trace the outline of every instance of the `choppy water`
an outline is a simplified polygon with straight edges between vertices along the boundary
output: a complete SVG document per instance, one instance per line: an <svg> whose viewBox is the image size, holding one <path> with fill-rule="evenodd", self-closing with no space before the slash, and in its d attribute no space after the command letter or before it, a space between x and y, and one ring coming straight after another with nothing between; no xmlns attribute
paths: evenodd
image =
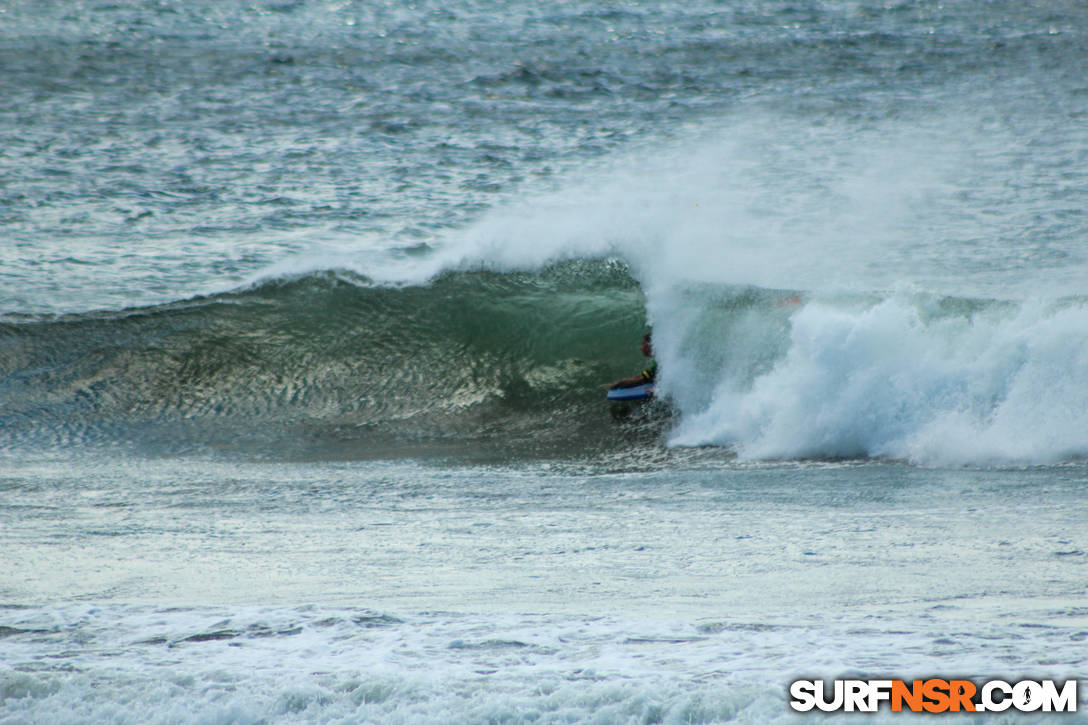
<svg viewBox="0 0 1088 725"><path fill-rule="evenodd" d="M527 3L182 2L0 2L0 722L790 722L785 689L798 676L1076 677L1084 673L1088 390L1088 10L1083 3L950 2ZM601 385L639 370L638 338L653 327L660 398L614 421Z"/></svg>

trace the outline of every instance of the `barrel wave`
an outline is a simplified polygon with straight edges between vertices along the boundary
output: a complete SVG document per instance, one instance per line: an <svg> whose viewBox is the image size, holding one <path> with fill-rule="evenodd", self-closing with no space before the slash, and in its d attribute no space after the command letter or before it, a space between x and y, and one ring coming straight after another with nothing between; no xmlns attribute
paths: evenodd
<svg viewBox="0 0 1088 725"><path fill-rule="evenodd" d="M632 269L616 258L570 260L528 270L460 269L417 284L378 284L354 272L330 270L270 279L236 291L141 309L50 317L8 317L2 324L2 440L5 448L131 445L152 455L191 452L293 459L426 458L480 462L620 456L635 463L647 450L771 460L880 458L935 465L1055 463L1088 455L1088 307L1080 298L1021 301L963 298L916 292L830 294L697 282L643 286ZM617 422L601 385L640 370L639 339L652 323L660 369L659 398Z"/></svg>

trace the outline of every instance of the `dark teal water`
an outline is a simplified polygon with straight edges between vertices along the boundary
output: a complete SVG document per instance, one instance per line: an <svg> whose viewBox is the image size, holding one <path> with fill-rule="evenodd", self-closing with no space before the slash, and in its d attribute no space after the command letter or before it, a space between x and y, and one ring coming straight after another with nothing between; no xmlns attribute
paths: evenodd
<svg viewBox="0 0 1088 725"><path fill-rule="evenodd" d="M1088 360L1085 240L1088 236L1088 11L1082 2L723 2L605 4L117 1L14 2L0 5L0 552L0 723L791 722L785 691L797 676L1076 678L1083 669ZM638 339L653 328L660 397L615 421L602 385L641 370Z"/></svg>

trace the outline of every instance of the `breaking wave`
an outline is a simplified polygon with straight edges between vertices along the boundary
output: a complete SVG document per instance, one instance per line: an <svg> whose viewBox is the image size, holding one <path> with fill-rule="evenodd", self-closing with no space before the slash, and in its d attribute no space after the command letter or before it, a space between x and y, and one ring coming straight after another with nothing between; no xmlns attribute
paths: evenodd
<svg viewBox="0 0 1088 725"><path fill-rule="evenodd" d="M378 284L351 272L323 271L262 282L242 290L147 308L52 317L6 317L0 325L0 370L3 374L0 439L5 447L132 444L160 453L207 450L292 458L446 457L473 458L579 457L649 446L710 447L751 459L886 458L928 464L1054 463L1088 455L1088 303L1080 299L1021 302L960 298L913 292L830 296L710 283L675 284L646 294L627 266L610 258L555 263L535 271L448 271L421 285ZM601 385L639 370L638 339L652 321L660 369L660 400L640 408L635 422L615 423Z"/></svg>
<svg viewBox="0 0 1088 725"><path fill-rule="evenodd" d="M787 329L773 330L744 314L723 327L725 342L706 344L689 328L671 367L682 369L669 388L686 414L670 438L674 445L732 445L743 458L769 459L880 457L933 465L1056 463L1088 455L1088 307L1082 299L1018 302L961 299L923 294L901 293L879 296L810 300L793 312ZM688 362L708 359L707 350L722 356L710 368Z"/></svg>

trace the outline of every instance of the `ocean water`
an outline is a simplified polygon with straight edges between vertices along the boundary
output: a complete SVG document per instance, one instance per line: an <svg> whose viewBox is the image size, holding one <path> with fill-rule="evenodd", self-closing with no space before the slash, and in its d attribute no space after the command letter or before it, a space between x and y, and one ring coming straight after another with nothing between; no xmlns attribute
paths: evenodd
<svg viewBox="0 0 1088 725"><path fill-rule="evenodd" d="M158 0L5 1L0 16L0 723L768 723L859 718L794 714L787 689L796 678L1084 678L1088 652L1088 10L1083 2L772 0L601 3ZM610 408L602 386L640 370L639 339L652 328L660 375L656 400ZM1078 715L950 715L947 722L1085 722ZM873 722L917 721L885 710Z"/></svg>

